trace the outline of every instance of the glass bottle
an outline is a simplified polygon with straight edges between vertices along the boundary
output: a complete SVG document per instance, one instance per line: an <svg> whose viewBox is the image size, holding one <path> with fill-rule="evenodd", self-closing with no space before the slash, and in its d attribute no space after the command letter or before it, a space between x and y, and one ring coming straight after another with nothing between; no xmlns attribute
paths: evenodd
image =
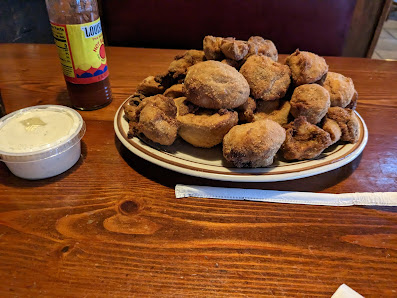
<svg viewBox="0 0 397 298"><path fill-rule="evenodd" d="M107 62L97 2L96 0L46 0L46 3L55 43L61 63L66 83L72 106L80 110L93 110L101 108L109 104L112 100L112 96L108 74Z"/></svg>

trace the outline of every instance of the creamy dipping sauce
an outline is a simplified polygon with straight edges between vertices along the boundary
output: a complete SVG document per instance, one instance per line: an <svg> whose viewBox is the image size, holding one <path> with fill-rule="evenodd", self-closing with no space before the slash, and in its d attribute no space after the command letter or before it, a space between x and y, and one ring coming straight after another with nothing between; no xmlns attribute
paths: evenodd
<svg viewBox="0 0 397 298"><path fill-rule="evenodd" d="M85 132L85 124L79 113L67 107L58 105L44 105L26 108L7 115L0 119L0 160L4 162L12 173L19 177L31 180L49 178L64 172L70 168L79 160L81 153L81 139Z"/></svg>
<svg viewBox="0 0 397 298"><path fill-rule="evenodd" d="M53 107L45 108L33 108L21 114L16 114L0 124L0 151L12 153L31 153L55 146L62 143L75 133L79 126L80 122L77 116L64 109Z"/></svg>

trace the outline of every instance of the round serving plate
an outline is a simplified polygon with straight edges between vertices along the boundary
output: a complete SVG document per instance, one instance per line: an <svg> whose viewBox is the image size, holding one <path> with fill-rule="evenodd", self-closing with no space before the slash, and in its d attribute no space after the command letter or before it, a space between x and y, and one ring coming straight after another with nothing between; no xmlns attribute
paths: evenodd
<svg viewBox="0 0 397 298"><path fill-rule="evenodd" d="M272 182L290 180L316 175L330 171L346 165L360 155L366 145L368 138L368 131L364 121L359 114L355 112L358 117L360 125L360 134L358 142L354 144L336 144L328 148L316 159L291 162L276 158L274 163L270 166L265 168L236 168L225 160L222 155L222 149L220 145L210 149L196 148L179 138L170 146L162 146L148 141L144 141L137 137L129 138L128 133L129 128L128 123L124 118L124 112L123 105L128 103L128 98L119 108L116 113L114 120L114 128L117 136L126 148L136 155L152 163L176 172L198 177L218 180L238 182Z"/></svg>

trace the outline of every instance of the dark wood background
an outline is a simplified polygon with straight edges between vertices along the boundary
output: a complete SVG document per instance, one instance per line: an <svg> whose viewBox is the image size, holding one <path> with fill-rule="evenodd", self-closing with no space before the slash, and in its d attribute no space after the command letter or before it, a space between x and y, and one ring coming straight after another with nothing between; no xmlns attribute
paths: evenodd
<svg viewBox="0 0 397 298"><path fill-rule="evenodd" d="M289 53L294 51L296 47L323 55L361 57L371 57L392 0L282 0L262 1L258 0L238 1L226 1L222 0L193 2L178 0L171 1L131 0L112 1L108 0L99 0L105 37L109 45L163 48L199 48L204 35L234 36L245 39L252 35L260 35L273 40L282 53ZM2 0L0 4L0 43L53 43L44 0Z"/></svg>

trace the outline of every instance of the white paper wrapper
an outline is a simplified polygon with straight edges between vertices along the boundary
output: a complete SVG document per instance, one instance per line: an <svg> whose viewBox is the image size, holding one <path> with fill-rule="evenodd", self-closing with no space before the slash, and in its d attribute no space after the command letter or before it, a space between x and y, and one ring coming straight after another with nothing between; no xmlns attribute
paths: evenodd
<svg viewBox="0 0 397 298"><path fill-rule="evenodd" d="M233 200L245 200L265 202L299 204L316 205L339 206L366 205L373 206L397 206L397 192L351 193L336 194L322 193L300 192L267 190L251 189L229 188L213 187L176 184L175 191L176 198L190 197L209 198L213 198Z"/></svg>
<svg viewBox="0 0 397 298"><path fill-rule="evenodd" d="M337 290L331 297L332 298L364 298L364 297L349 287L345 284L342 284Z"/></svg>

